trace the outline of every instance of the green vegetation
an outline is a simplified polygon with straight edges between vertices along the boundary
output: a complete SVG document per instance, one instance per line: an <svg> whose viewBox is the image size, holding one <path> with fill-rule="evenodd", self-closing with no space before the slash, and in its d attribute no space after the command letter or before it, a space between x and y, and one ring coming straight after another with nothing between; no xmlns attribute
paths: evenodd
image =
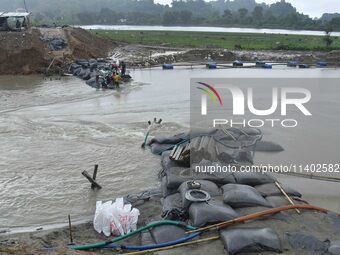
<svg viewBox="0 0 340 255"><path fill-rule="evenodd" d="M322 36L289 35L275 34L261 34L239 33L198 32L179 32L157 31L118 31L96 30L92 30L92 32L103 38L116 42L121 42L135 44L139 44L155 46L161 46L185 48L212 48L262 50L327 50L340 49L340 39L336 37L332 37L333 41L330 47Z"/></svg>

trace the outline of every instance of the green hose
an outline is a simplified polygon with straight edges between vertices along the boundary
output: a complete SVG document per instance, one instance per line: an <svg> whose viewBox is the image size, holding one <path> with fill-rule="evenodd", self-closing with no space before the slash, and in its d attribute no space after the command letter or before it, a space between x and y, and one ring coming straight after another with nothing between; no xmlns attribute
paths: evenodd
<svg viewBox="0 0 340 255"><path fill-rule="evenodd" d="M150 133L150 130L148 130L144 139L144 144L148 143L147 142L148 137Z"/></svg>
<svg viewBox="0 0 340 255"><path fill-rule="evenodd" d="M145 148L149 134L150 134L150 130L149 128L145 136L143 144L140 146L144 149Z"/></svg>
<svg viewBox="0 0 340 255"><path fill-rule="evenodd" d="M79 246L69 246L70 249L77 250L85 250L103 247L104 246L108 244L117 242L128 238L134 235L154 227L162 225L170 225L183 226L188 230L193 230L197 229L191 226L185 225L181 222L175 221L165 220L163 221L156 221L149 224L136 230L125 235L120 236L115 238L110 241L103 242Z"/></svg>

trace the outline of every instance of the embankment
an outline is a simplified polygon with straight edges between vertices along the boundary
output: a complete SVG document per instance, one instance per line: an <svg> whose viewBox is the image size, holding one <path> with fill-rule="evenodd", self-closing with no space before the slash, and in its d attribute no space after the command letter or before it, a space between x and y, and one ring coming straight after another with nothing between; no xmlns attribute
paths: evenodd
<svg viewBox="0 0 340 255"><path fill-rule="evenodd" d="M28 31L16 32L0 32L0 75L9 74L29 74L45 72L54 58L52 68L55 71L60 71L67 67L74 59L81 58L95 58L106 57L112 48L112 44L82 29L78 28L64 27L66 28L32 28ZM58 49L51 46L51 42L58 44Z"/></svg>

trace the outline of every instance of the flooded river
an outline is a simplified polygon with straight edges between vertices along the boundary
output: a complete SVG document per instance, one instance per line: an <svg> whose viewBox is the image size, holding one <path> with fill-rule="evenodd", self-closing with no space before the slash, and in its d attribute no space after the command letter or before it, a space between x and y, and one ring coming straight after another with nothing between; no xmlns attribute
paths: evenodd
<svg viewBox="0 0 340 255"><path fill-rule="evenodd" d="M0 228L38 226L65 222L69 213L76 220L90 219L94 213L95 201L102 199L113 199L118 196L158 186L157 173L160 167L159 158L140 148L147 126L146 122L155 117L161 118L166 122L161 132L169 135L189 128L190 106L189 86L191 77L223 77L238 76L261 77L265 76L298 77L340 77L340 70L332 69L291 70L286 69L260 70L229 70L179 69L174 71L152 70L137 70L130 72L135 81L118 91L104 91L90 88L82 81L72 76L61 80L46 80L39 76L0 76L0 169ZM326 207L340 212L340 183L333 183L287 177L280 180L285 183L289 183L303 193L305 198L314 204ZM288 139L280 138L265 132L271 140L278 142L286 149L285 153L274 155L259 155L257 159L276 162L280 159L289 160L292 156L289 149L298 147L302 157L306 160L316 156L304 151L310 144L292 137ZM336 108L328 117L335 121L327 132L334 132L334 137L339 123L339 108L338 98L340 88L335 91L330 91L332 97L320 97L324 100L331 98L328 103ZM80 174L84 170L92 172L93 164L99 164L98 181L104 188L99 191L91 191L89 182ZM321 126L306 131L311 133L308 137L316 136L325 131ZM339 153L339 134L328 149Z"/></svg>
<svg viewBox="0 0 340 255"><path fill-rule="evenodd" d="M178 31L191 32L211 32L234 33L240 33L273 34L281 34L304 35L314 35L321 36L326 35L324 31L299 30L274 29L260 29L252 28L214 27L185 26L148 26L126 25L89 25L85 26L80 26L81 28L86 29L114 30L131 31L175 31L180 32ZM340 32L333 32L331 36L340 36Z"/></svg>

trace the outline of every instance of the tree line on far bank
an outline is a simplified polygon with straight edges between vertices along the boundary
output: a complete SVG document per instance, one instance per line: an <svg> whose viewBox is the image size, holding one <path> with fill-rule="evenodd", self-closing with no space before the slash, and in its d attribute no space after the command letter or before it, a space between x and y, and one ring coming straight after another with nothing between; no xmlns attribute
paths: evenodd
<svg viewBox="0 0 340 255"><path fill-rule="evenodd" d="M119 25L123 24L132 25L199 26L211 26L269 28L295 29L318 30L329 30L340 31L340 14L325 14L320 19L312 18L299 12L292 5L284 0L282 0L270 5L263 3L259 4L254 0L215 0L208 2L201 0L173 0L172 5L165 5L157 4L152 0L60 0L56 1L52 0L26 0L28 8L33 14L35 24L71 24L88 25L92 24ZM22 7L22 0L1 0L0 5L0 10L12 9Z"/></svg>
<svg viewBox="0 0 340 255"><path fill-rule="evenodd" d="M98 24L103 25L153 25L176 26L208 26L241 27L264 28L274 28L304 30L323 30L331 28L332 31L340 31L340 17L335 17L328 21L320 19L313 19L306 15L297 12L289 3L282 2L274 4L269 7L261 5L257 5L251 10L246 8L242 8L235 10L225 8L222 12L213 8L209 8L198 11L192 11L193 8L186 7L187 3L183 2L183 8L178 8L174 7L165 9L162 13L152 13L135 11L133 12L118 12L114 9L104 8L97 12L86 11L77 13L78 23L84 25ZM280 9L281 5L285 8ZM213 5L205 4L211 7Z"/></svg>

